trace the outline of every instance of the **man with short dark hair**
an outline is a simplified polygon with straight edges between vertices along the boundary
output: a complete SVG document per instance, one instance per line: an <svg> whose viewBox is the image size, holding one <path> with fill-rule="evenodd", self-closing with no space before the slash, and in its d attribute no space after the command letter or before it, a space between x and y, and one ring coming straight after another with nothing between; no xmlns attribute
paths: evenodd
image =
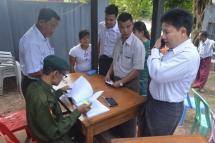
<svg viewBox="0 0 215 143"><path fill-rule="evenodd" d="M60 102L59 98L66 90L66 88L57 90L57 91L51 87L53 85L57 86L63 78L65 72L69 70L69 66L66 61L58 57L53 55L48 55L44 60L44 64L41 77L39 80L30 84L27 90L25 98L26 100L26 112L28 124L32 135L35 138L40 142L45 143L74 143L76 139L80 139L80 131L79 133L81 127L77 126L78 120L82 112L84 114L89 111L90 105L83 104L76 109L72 112L68 110L70 112L64 117L60 107Z"/></svg>
<svg viewBox="0 0 215 143"><path fill-rule="evenodd" d="M211 64L211 59L213 54L213 50L215 47L215 41L210 39L208 39L208 35L206 31L201 31L199 34L199 38L200 42L198 48L199 53L201 58L200 63L200 64L197 76L192 86L194 88L198 88L200 92L204 92L204 87L206 83L210 72Z"/></svg>
<svg viewBox="0 0 215 143"><path fill-rule="evenodd" d="M22 91L24 95L25 96L28 85L32 82L37 80L41 76L43 64L43 59L47 56L53 54L54 54L54 48L50 45L49 40L48 38L51 37L55 30L58 25L60 18L54 10L48 8L44 8L40 10L38 18L37 23L30 28L22 37L20 40L19 45L19 56L21 68L23 76L22 85Z"/></svg>
<svg viewBox="0 0 215 143"><path fill-rule="evenodd" d="M107 75L106 74L112 62L113 58L113 51L117 40L120 36L120 33L118 28L118 24L116 20L116 19L118 15L118 8L116 5L112 4L108 6L107 6L105 10L105 21L101 22L98 27L98 39L99 43L98 44L100 52L99 53L99 74L103 75Z"/></svg>
<svg viewBox="0 0 215 143"><path fill-rule="evenodd" d="M105 80L107 81L111 80L112 75L114 81L113 86L117 88L124 86L127 87L136 92L139 93L139 87L140 87L138 78L139 74L139 70L142 70L144 67L145 49L143 44L133 33L133 20L132 16L128 13L123 13L119 15L118 20L119 27L121 34L121 38L119 38L115 46L114 52L113 55L113 62L110 67L106 75L106 76Z"/></svg>
<svg viewBox="0 0 215 143"><path fill-rule="evenodd" d="M149 88L151 95L146 99L148 99L144 106L144 115L141 121L140 119L141 131L141 136L150 136L169 135L173 134L177 126L182 114L184 106L183 102L189 92L189 90L198 70L200 58L196 48L189 37L192 29L192 15L188 12L182 9L172 9L163 15L161 19L163 34L156 42L147 61L148 68L151 79L150 83ZM160 50L161 46L161 40L165 41L165 44L169 49L167 53L161 54Z"/></svg>
<svg viewBox="0 0 215 143"><path fill-rule="evenodd" d="M108 81L113 80L113 87L118 88L123 87L127 87L136 92L139 93L139 86L140 88L139 79L139 71L143 69L144 69L145 51L144 45L143 44L133 33L133 20L132 16L128 13L121 13L118 18L118 22L120 31L121 32L121 36L118 40L115 46L113 56L113 61L106 75L105 80ZM127 122L121 125L117 130L121 137L134 137L136 134L136 119L132 119Z"/></svg>

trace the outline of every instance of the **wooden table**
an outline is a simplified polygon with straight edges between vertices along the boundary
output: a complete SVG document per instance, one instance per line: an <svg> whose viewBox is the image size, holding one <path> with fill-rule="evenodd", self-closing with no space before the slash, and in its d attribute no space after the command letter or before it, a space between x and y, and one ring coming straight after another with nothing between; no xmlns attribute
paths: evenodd
<svg viewBox="0 0 215 143"><path fill-rule="evenodd" d="M99 75L89 76L85 74L76 73L72 73L70 77L70 82L74 82L81 75L82 75L90 82L92 87L93 87L94 92L102 90L105 92L102 95L102 96L114 98L118 104L118 106L116 107L110 107L110 111L107 112L97 116L82 121L82 130L84 134L86 137L86 143L93 143L93 136L98 134L111 128L121 124L137 116L138 113L141 105L142 105L145 99L143 96L141 96L134 92L126 88L113 88L106 85L104 81L104 77ZM107 106L103 98L101 97L100 96L98 100Z"/></svg>
<svg viewBox="0 0 215 143"><path fill-rule="evenodd" d="M208 143L206 139L202 136L198 135L177 135L173 136L162 136L146 137L130 138L113 139L111 143Z"/></svg>

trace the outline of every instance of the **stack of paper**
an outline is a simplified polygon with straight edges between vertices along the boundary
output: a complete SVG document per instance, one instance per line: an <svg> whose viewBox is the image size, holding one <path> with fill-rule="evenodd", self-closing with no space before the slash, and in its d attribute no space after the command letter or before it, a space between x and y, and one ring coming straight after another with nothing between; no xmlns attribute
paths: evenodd
<svg viewBox="0 0 215 143"><path fill-rule="evenodd" d="M71 90L68 90L67 96L71 98L72 98L73 102L76 106L80 106L82 104L87 103L85 104L90 103L92 104L91 109L87 112L87 116L90 117L92 117L105 112L109 111L110 109L105 106L100 102L96 99L101 95L102 95L103 91L99 91L94 94L93 95L93 91L92 87L88 81L82 76L81 76L70 86Z"/></svg>

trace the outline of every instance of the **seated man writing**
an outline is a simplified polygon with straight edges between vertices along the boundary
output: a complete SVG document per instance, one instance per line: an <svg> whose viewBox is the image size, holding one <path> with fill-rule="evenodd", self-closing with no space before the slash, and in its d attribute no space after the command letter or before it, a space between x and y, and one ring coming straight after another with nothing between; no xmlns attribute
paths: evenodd
<svg viewBox="0 0 215 143"><path fill-rule="evenodd" d="M60 58L51 54L44 59L43 72L40 80L33 83L29 86L27 90L26 103L27 119L29 127L33 137L37 139L39 142L56 143L62 143L60 142L67 143L67 142L74 143L74 137L77 131L77 126L75 129L75 126L81 113L85 114L90 109L90 105L84 104L80 106L75 110L71 112L65 117L62 112L59 103L59 97L65 92L61 89L57 90L57 91L52 88L52 85L58 85L62 79L64 75L65 71L69 70L69 66L67 62Z"/></svg>

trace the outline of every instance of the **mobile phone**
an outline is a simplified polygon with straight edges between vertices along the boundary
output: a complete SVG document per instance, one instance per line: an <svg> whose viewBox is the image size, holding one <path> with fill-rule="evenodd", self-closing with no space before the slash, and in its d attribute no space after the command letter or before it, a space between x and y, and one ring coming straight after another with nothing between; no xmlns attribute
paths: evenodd
<svg viewBox="0 0 215 143"><path fill-rule="evenodd" d="M113 85L113 81L111 80L109 81L105 81L105 82L108 86L112 86Z"/></svg>
<svg viewBox="0 0 215 143"><path fill-rule="evenodd" d="M164 39L161 39L161 47L159 48L163 48L165 46L165 42Z"/></svg>
<svg viewBox="0 0 215 143"><path fill-rule="evenodd" d="M105 97L105 99L109 107L114 107L118 105L118 104L113 98L109 97Z"/></svg>

